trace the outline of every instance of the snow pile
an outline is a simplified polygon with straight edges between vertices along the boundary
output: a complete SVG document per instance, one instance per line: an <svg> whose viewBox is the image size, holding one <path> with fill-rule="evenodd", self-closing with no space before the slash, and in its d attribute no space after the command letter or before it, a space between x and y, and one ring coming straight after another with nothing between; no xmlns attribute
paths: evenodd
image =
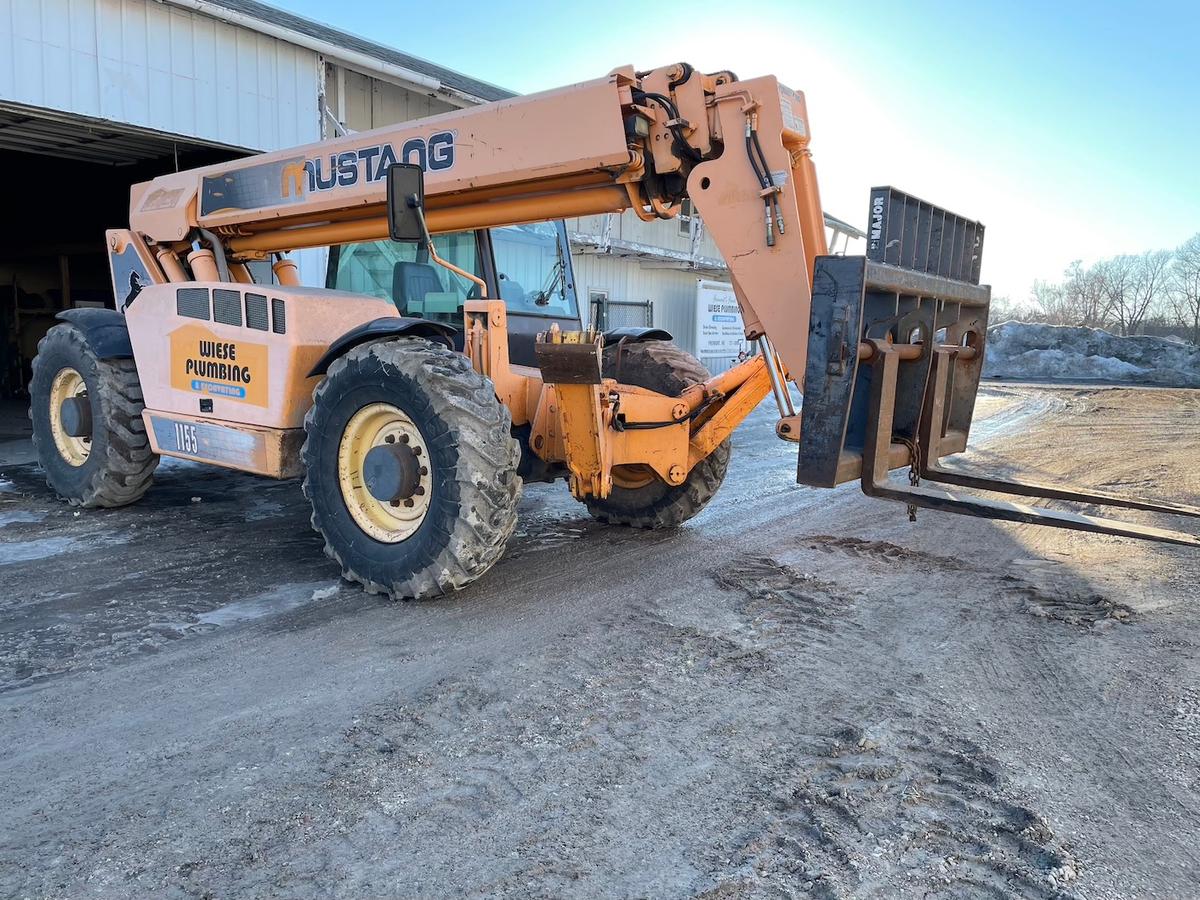
<svg viewBox="0 0 1200 900"><path fill-rule="evenodd" d="M1182 387L1200 388L1200 349L1194 345L1150 336L1119 337L1103 330L1081 327L1067 327L1009 321L989 327L984 370L984 376L1029 379L1088 379Z"/></svg>

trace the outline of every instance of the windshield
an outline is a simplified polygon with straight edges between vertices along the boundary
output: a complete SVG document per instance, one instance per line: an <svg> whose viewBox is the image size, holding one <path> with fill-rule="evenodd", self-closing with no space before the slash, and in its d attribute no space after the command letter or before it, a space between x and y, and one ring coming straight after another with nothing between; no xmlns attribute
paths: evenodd
<svg viewBox="0 0 1200 900"><path fill-rule="evenodd" d="M567 318L574 318L576 314L573 286L569 282L570 269L565 246L565 235L556 223L547 222L490 229L500 295L510 312Z"/></svg>

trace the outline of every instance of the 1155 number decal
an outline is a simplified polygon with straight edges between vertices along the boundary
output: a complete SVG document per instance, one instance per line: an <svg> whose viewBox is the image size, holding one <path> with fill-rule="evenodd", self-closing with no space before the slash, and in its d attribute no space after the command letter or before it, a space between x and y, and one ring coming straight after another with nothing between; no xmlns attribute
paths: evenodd
<svg viewBox="0 0 1200 900"><path fill-rule="evenodd" d="M174 429L176 444L176 451L193 455L198 455L198 443L196 426L192 424L174 422Z"/></svg>

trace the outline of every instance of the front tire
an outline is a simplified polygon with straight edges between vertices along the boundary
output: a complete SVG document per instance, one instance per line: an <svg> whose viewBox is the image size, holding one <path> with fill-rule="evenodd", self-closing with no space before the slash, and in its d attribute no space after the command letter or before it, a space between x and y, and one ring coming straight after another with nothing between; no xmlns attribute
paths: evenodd
<svg viewBox="0 0 1200 900"><path fill-rule="evenodd" d="M326 539L325 553L340 564L344 578L361 584L370 592L414 599L441 595L468 585L498 561L514 528L522 484L517 472L521 449L512 436L510 411L497 400L491 381L474 371L466 357L424 339L401 339L358 346L334 362L314 393L314 403L305 420L306 439L302 452L305 468L304 492L312 505L312 526ZM376 460L381 454L388 469L381 476Z"/></svg>
<svg viewBox="0 0 1200 900"><path fill-rule="evenodd" d="M723 482L731 455L731 442L728 438L693 467L684 483L672 487L647 467L618 467L613 470L614 487L606 499L591 497L584 501L590 514L601 522L648 529L676 527L699 513L713 497ZM648 341L625 345L617 344L604 349L603 377L676 397L689 386L706 381L710 374L695 357L669 341Z"/></svg>
<svg viewBox="0 0 1200 900"><path fill-rule="evenodd" d="M39 343L30 386L33 443L49 486L72 506L113 508L130 504L141 498L149 488L160 457L152 451L142 416L144 402L136 367L132 359L98 359L84 333L70 323L53 326ZM66 406L75 403L73 423L67 424Z"/></svg>

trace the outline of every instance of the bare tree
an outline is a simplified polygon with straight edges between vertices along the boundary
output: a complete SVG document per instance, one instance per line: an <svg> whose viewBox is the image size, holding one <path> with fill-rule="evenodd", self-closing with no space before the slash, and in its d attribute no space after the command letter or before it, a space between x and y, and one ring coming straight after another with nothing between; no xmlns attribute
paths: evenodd
<svg viewBox="0 0 1200 900"><path fill-rule="evenodd" d="M1136 334L1155 304L1161 304L1165 296L1166 282L1172 256L1171 251L1149 251L1140 255L1125 255L1114 257L1099 264L1102 294L1120 334L1127 336Z"/></svg>
<svg viewBox="0 0 1200 900"><path fill-rule="evenodd" d="M1066 304L1063 284L1041 280L1034 280L1031 289L1031 300L1040 308L1041 314L1037 317L1041 321L1055 325L1065 325L1076 324L1071 321L1071 316Z"/></svg>
<svg viewBox="0 0 1200 900"><path fill-rule="evenodd" d="M1074 260L1064 273L1063 294L1064 307L1075 324L1090 327L1102 327L1108 319L1108 307L1103 288L1103 278L1097 265L1085 269L1081 260Z"/></svg>
<svg viewBox="0 0 1200 900"><path fill-rule="evenodd" d="M1086 267L1081 260L1074 261L1065 269L1062 281L1035 280L1032 286L1028 306L1015 305L1005 297L993 301L992 321L1015 318L1057 325L1105 328L1125 336L1139 334L1148 324L1155 327L1181 325L1189 330L1194 341L1200 344L1200 233L1174 251L1163 250L1115 256Z"/></svg>
<svg viewBox="0 0 1200 900"><path fill-rule="evenodd" d="M1130 285L1135 258L1127 254L1101 261L1094 267L1099 283L1099 287L1108 316L1114 321L1121 334L1128 334L1127 327Z"/></svg>
<svg viewBox="0 0 1200 900"><path fill-rule="evenodd" d="M1168 250L1146 252L1137 257L1131 291L1129 334L1137 334L1147 317L1160 315L1165 311L1170 271L1174 253Z"/></svg>
<svg viewBox="0 0 1200 900"><path fill-rule="evenodd" d="M1190 329L1192 342L1200 345L1200 232L1187 241L1176 250L1169 275L1169 293L1172 309L1178 322Z"/></svg>
<svg viewBox="0 0 1200 900"><path fill-rule="evenodd" d="M1015 302L1005 294L991 297L989 309L989 324L996 324L1008 321L1035 322L1041 320L1043 316L1042 310Z"/></svg>

